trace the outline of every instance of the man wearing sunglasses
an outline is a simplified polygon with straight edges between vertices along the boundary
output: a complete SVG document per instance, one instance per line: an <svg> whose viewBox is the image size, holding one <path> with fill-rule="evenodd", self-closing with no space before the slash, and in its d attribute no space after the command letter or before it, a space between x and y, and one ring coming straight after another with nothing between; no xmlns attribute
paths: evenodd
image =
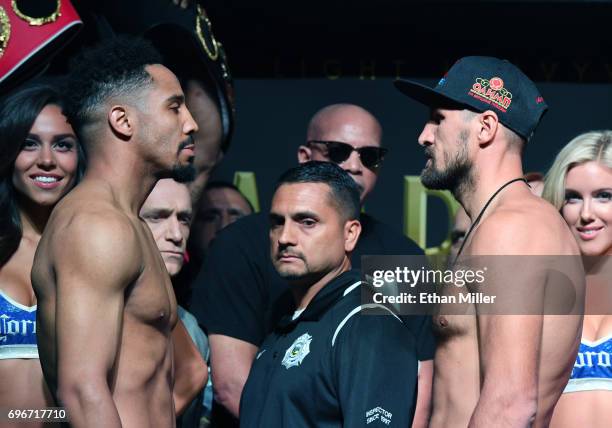
<svg viewBox="0 0 612 428"><path fill-rule="evenodd" d="M381 147L382 129L376 118L366 110L356 105L344 104L336 104L325 107L315 114L308 127L306 144L299 147L298 152L298 158L301 163L311 160L330 161L341 166L362 188L360 198L362 205L367 196L374 188L379 170L382 165L387 149Z"/></svg>
<svg viewBox="0 0 612 428"><path fill-rule="evenodd" d="M208 332L211 350L211 369L216 403L221 405L213 409L213 421L219 426L219 411L224 421L223 426L231 426L227 421L230 414L238 418L241 393L257 351L266 336L286 313L291 313L295 308L287 282L278 275L270 259L269 226L268 212L242 218L219 233L211 247L199 277L195 280L191 310ZM387 149L381 148L382 129L375 117L358 105L338 104L325 107L314 115L308 127L305 144L299 146L297 153L300 163L315 160L337 163L360 185L360 202L362 206L367 196L374 188ZM391 255L395 254L420 255L424 253L414 242L363 212L359 219L362 226L361 234L351 258L353 268L360 269L361 255ZM430 319L423 317L413 317L406 324L412 331L417 343L417 355L420 365L417 406L414 426L425 426L428 418L433 356L435 348Z"/></svg>

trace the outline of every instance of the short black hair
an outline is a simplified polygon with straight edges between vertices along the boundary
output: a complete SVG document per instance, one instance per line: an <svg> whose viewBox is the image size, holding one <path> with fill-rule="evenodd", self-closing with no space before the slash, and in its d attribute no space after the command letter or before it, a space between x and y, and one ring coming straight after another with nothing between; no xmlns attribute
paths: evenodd
<svg viewBox="0 0 612 428"><path fill-rule="evenodd" d="M77 135L82 138L83 128L96 121L95 111L110 98L120 96L133 96L136 91L152 83L152 77L145 69L146 65L162 64L162 57L149 41L138 37L123 35L106 40L97 46L82 51L71 63L71 71L69 76L68 107L68 115Z"/></svg>
<svg viewBox="0 0 612 428"><path fill-rule="evenodd" d="M280 176L277 182L276 189L285 184L306 183L322 183L327 184L330 188L329 198L346 220L353 220L359 218L360 210L360 187L351 177L347 172L337 165L331 162L313 161L309 161L288 170Z"/></svg>

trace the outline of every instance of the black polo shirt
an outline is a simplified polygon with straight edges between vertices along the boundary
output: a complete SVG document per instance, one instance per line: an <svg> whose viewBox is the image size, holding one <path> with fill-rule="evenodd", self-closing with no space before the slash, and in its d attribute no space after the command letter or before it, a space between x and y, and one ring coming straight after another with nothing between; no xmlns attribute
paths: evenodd
<svg viewBox="0 0 612 428"><path fill-rule="evenodd" d="M269 221L267 213L259 213L238 220L221 231L211 247L199 276L194 283L193 297L190 309L209 334L219 334L242 340L259 347L266 336L278 323L282 316L293 311L294 307L291 293L285 280L278 275L270 258ZM423 251L413 242L400 233L366 214L361 214L362 231L351 259L353 269L359 269L362 255L422 255ZM421 316L411 316L404 319L417 339L417 357L421 361L434 359L435 341L431 325L431 317Z"/></svg>
<svg viewBox="0 0 612 428"><path fill-rule="evenodd" d="M417 379L417 364L415 340L411 331L388 309L378 305L378 311L387 315L366 315L360 310L361 300L360 275L358 271L349 271L339 276L326 285L294 321L291 316L284 317L274 331L267 336L258 352L242 394L240 409L240 427L253 427L410 427L414 414Z"/></svg>

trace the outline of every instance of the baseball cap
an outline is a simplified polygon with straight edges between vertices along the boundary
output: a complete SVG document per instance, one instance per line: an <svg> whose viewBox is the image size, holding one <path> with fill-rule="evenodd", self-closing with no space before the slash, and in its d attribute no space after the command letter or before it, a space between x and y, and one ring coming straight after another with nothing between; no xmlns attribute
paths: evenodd
<svg viewBox="0 0 612 428"><path fill-rule="evenodd" d="M434 89L410 80L398 80L394 82L396 88L406 95L430 107L452 106L457 105L481 112L488 110L495 111L501 123L518 134L526 140L530 139L548 107L534 83L519 69L509 61L491 57L472 56L459 59L440 80Z"/></svg>

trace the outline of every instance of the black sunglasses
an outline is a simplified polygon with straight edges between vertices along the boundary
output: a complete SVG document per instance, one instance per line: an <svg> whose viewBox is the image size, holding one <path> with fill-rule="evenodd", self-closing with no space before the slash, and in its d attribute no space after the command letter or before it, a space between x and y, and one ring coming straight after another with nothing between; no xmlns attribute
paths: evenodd
<svg viewBox="0 0 612 428"><path fill-rule="evenodd" d="M353 151L357 152L363 165L367 168L372 169L380 166L388 149L374 146L367 146L356 148L349 144L344 142L311 140L307 142L308 146L315 144L321 144L326 146L327 152L327 157L333 162L339 164L347 160Z"/></svg>

